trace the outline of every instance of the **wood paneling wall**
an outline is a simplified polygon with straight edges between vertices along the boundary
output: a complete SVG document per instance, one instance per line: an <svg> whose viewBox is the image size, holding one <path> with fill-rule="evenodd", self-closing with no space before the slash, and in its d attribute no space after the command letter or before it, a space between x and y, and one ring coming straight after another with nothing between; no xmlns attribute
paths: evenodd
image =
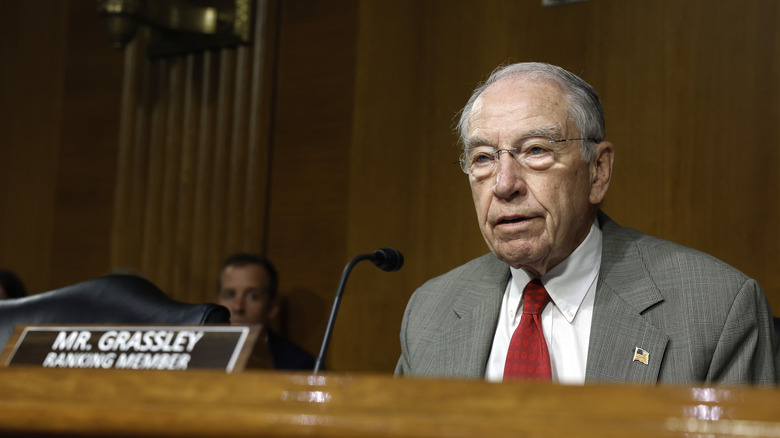
<svg viewBox="0 0 780 438"><path fill-rule="evenodd" d="M4 1L0 2L5 22L0 28L0 267L18 272L32 294L102 275L110 269L110 237L115 179L117 129L121 91L122 54L108 47L102 23L97 18L93 1Z"/></svg>
<svg viewBox="0 0 780 438"><path fill-rule="evenodd" d="M453 119L475 85L500 63L525 60L554 62L583 76L600 92L607 113L607 136L616 146L615 175L603 209L619 223L714 254L754 277L764 286L775 313L780 315L780 151L780 4L775 0L723 1L650 1L594 0L542 9L540 0L394 0L282 0L272 3L254 39L262 44L150 62L143 56L140 38L120 55L106 43L91 0L37 3L0 0L0 5L18 17L0 30L0 57L14 61L0 68L0 209L0 265L18 270L35 292L79 281L121 265L134 267L181 301L212 301L220 259L234 250L265 252L277 265L287 306L278 328L310 351L317 351L342 269L351 257L391 245L406 255L406 267L388 274L366 263L357 266L347 286L326 365L329 370L391 372L399 352L398 329L407 299L419 284L487 251L477 226L466 178L453 163L457 156ZM35 33L21 24L33 20L48 23Z"/></svg>
<svg viewBox="0 0 780 438"><path fill-rule="evenodd" d="M224 256L235 251L264 252L270 156L269 131L275 15L273 4L260 0L255 7L254 44L162 59L148 59L144 53L148 37L138 36L126 49L116 197L112 241L112 264L116 267L129 268L152 280L170 295L182 301L201 302L215 300L218 269Z"/></svg>
<svg viewBox="0 0 780 438"><path fill-rule="evenodd" d="M273 158L267 240L269 257L275 264L280 276L280 289L284 298L279 329L314 354L318 353L334 295L344 266L353 255L347 251L348 236L355 231L347 226L348 206L352 183L349 171L352 145L355 69L359 2L355 0L324 1L280 1L278 59L275 89L273 136Z"/></svg>

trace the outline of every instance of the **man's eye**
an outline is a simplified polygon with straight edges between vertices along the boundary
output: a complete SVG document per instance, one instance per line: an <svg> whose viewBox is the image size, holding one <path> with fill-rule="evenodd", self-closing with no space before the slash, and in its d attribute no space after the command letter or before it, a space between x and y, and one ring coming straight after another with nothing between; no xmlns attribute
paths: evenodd
<svg viewBox="0 0 780 438"><path fill-rule="evenodd" d="M530 145L526 150L527 154L530 155L540 155L548 151L547 150L547 149L540 145Z"/></svg>
<svg viewBox="0 0 780 438"><path fill-rule="evenodd" d="M489 153L480 152L473 155L471 161L472 164L477 165L486 165L492 163L494 160L494 155Z"/></svg>

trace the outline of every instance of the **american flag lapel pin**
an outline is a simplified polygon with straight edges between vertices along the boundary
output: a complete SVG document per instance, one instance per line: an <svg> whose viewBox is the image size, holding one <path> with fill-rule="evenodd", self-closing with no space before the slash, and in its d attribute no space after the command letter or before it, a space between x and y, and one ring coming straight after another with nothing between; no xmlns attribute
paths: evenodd
<svg viewBox="0 0 780 438"><path fill-rule="evenodd" d="M633 361L639 361L646 365L648 364L649 360L649 352L645 350L638 347L635 347L634 358L633 356Z"/></svg>

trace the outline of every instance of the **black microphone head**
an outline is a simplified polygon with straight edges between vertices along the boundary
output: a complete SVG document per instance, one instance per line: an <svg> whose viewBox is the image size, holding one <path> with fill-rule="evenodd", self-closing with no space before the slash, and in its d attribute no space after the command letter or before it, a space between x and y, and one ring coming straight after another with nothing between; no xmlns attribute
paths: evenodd
<svg viewBox="0 0 780 438"><path fill-rule="evenodd" d="M370 260L378 267L384 271L397 271L403 266L404 258L400 251L393 248L383 248L374 252Z"/></svg>

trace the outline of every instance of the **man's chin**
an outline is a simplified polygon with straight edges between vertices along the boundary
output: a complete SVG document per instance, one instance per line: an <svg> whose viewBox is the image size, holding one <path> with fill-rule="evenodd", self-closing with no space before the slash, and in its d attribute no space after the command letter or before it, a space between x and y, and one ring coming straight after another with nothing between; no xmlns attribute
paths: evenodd
<svg viewBox="0 0 780 438"><path fill-rule="evenodd" d="M231 321L231 325L258 325L263 326L263 323L259 322L245 321Z"/></svg>
<svg viewBox="0 0 780 438"><path fill-rule="evenodd" d="M507 244L503 244L497 245L493 248L493 252L498 259L517 269L524 269L539 273L541 266L539 266L544 258L544 251L525 242L519 245L517 241Z"/></svg>

